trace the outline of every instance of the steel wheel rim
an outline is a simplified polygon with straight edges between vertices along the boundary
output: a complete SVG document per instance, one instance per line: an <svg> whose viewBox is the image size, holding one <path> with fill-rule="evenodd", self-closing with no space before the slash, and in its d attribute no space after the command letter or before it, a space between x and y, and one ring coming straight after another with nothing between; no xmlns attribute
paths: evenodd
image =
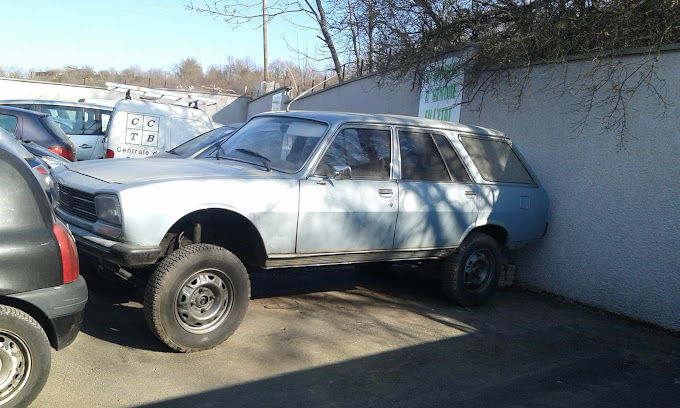
<svg viewBox="0 0 680 408"><path fill-rule="evenodd" d="M468 290L472 292L480 292L484 291L491 281L493 262L489 253L485 250L477 250L467 258L464 268L464 273L465 285Z"/></svg>
<svg viewBox="0 0 680 408"><path fill-rule="evenodd" d="M10 400L22 390L26 383L30 375L32 367L32 359L30 351L28 347L21 337L11 332L4 330L0 330L0 405L4 404Z"/></svg>
<svg viewBox="0 0 680 408"><path fill-rule="evenodd" d="M209 332L220 326L229 314L233 306L234 298L234 289L233 284L229 277L221 271L214 269L207 269L195 273L185 280L179 288L176 295L176 301L175 316L180 326L191 333L200 334Z"/></svg>

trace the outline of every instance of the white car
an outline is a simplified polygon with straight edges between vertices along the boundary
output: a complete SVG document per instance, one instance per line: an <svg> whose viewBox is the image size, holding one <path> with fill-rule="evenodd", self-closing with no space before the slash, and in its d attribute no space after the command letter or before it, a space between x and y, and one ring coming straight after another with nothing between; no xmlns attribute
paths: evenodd
<svg viewBox="0 0 680 408"><path fill-rule="evenodd" d="M245 313L251 292L247 268L271 268L404 261L440 260L443 291L463 306L488 302L497 283L504 258L503 253L540 239L547 230L548 197L536 177L501 131L412 117L322 112L263 113L252 118L224 142L192 159L117 160L66 164L54 170L56 216L69 223L80 252L90 254L99 266L97 270L146 280L144 307L148 325L158 338L173 349L186 352L209 348L221 343L235 331Z"/></svg>

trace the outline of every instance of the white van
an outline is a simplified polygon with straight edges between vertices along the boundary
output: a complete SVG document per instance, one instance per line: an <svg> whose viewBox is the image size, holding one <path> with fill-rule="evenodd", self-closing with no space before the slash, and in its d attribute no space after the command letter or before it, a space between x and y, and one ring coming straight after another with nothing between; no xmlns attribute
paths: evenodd
<svg viewBox="0 0 680 408"><path fill-rule="evenodd" d="M151 156L167 151L198 135L213 129L213 125L207 114L200 109L145 100L119 100L115 107L108 127L106 145L106 158L139 158Z"/></svg>

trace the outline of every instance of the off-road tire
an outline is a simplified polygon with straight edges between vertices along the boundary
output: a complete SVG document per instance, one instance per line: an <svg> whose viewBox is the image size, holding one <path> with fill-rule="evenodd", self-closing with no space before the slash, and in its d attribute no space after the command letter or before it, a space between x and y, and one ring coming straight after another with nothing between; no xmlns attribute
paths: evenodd
<svg viewBox="0 0 680 408"><path fill-rule="evenodd" d="M41 326L29 315L18 309L4 305L0 305L0 407L24 407L28 405L36 398L43 388L47 380L51 366L51 353L49 340Z"/></svg>
<svg viewBox="0 0 680 408"><path fill-rule="evenodd" d="M152 274L146 286L144 300L145 317L148 325L156 337L172 349L181 352L193 352L211 348L220 344L232 335L243 319L250 299L251 289L248 273L242 262L231 252L221 247L208 244L192 244L177 250L160 262Z"/></svg>
<svg viewBox="0 0 680 408"><path fill-rule="evenodd" d="M471 232L464 240L460 247L451 255L443 260L440 280L443 290L447 296L462 306L482 305L488 302L496 287L501 273L502 261L501 251L497 242L491 236L481 233Z"/></svg>

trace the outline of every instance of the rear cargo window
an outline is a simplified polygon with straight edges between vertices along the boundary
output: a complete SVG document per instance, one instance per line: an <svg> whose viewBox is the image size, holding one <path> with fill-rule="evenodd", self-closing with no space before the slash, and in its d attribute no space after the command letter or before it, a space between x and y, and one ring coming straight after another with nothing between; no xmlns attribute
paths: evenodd
<svg viewBox="0 0 680 408"><path fill-rule="evenodd" d="M529 183L533 185L534 181L521 161L510 145L503 140L483 138L471 136L461 135L460 140L477 168L484 179L488 181L498 182L521 183Z"/></svg>

